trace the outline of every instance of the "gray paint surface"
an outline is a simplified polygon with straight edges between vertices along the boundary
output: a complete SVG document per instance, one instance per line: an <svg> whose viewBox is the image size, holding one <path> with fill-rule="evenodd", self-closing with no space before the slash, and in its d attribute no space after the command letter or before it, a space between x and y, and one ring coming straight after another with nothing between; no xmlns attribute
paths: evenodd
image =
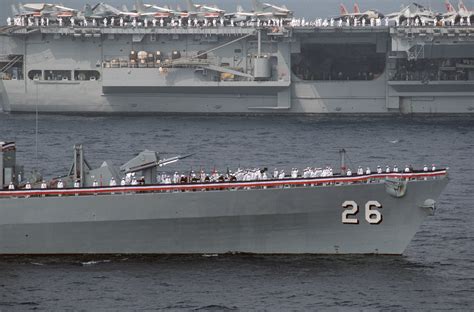
<svg viewBox="0 0 474 312"><path fill-rule="evenodd" d="M449 180L445 177L409 182L405 196L397 199L386 192L384 183L364 183L360 184L250 190L181 192L146 194L24 198L0 198L0 254L137 253L224 253L229 252L274 253L366 253L399 254L403 252L423 221L430 213L430 209L422 207L427 199L436 200ZM342 205L345 200L352 200L359 204L360 210L356 216L360 224L343 224L341 220ZM372 199L377 201L383 206L379 210L383 216L381 224L369 224L364 217L364 204Z"/></svg>

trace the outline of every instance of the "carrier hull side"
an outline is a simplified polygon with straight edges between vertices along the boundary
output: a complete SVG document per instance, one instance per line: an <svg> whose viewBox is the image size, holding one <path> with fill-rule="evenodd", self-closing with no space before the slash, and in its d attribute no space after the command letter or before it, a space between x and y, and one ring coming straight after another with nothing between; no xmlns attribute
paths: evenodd
<svg viewBox="0 0 474 312"><path fill-rule="evenodd" d="M161 93L129 93L103 94L99 82L84 82L79 85L61 86L61 90L55 85L42 85L38 90L38 97L35 92L25 93L22 82L5 81L3 90L0 89L4 112L25 113L34 112L38 106L38 112L49 113L115 113L119 114L172 113L236 114L384 114L474 114L474 94L464 93L457 96L448 93L438 94L419 93L415 95L404 96L397 95L394 108L387 105L384 82L357 82L329 84L322 82L306 83L293 83L291 106L279 106L278 94L264 89L254 91L250 95L248 90L241 93L231 92L227 93L217 89L195 93L195 89L180 89L178 93L166 89ZM81 94L77 97L71 98L70 94ZM382 90L381 94L373 90Z"/></svg>
<svg viewBox="0 0 474 312"><path fill-rule="evenodd" d="M403 198L392 197L385 190L385 184L366 184L339 186L250 190L93 196L2 199L0 205L0 254L93 254L138 253L167 254L243 252L265 254L279 253L344 254L402 254L430 210L422 207L426 199L437 199L447 183L447 178L408 183L408 191ZM378 200L382 205L383 221L378 225L369 224L364 217L364 204L370 200ZM359 224L345 224L341 223L342 203L346 200L353 200L361 207L358 214Z"/></svg>

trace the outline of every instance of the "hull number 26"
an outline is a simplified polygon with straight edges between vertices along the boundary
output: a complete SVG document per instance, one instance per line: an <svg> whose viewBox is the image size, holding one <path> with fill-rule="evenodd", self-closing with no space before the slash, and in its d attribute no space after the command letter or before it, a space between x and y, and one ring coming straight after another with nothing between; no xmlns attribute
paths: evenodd
<svg viewBox="0 0 474 312"><path fill-rule="evenodd" d="M347 224L359 224L359 220L357 217L358 211L359 213L359 208L358 204L354 201L345 201L341 207L345 209L342 214L342 223ZM375 209L381 209L382 205L377 201L368 201L365 205L365 220L370 224L380 224L383 218L381 212Z"/></svg>

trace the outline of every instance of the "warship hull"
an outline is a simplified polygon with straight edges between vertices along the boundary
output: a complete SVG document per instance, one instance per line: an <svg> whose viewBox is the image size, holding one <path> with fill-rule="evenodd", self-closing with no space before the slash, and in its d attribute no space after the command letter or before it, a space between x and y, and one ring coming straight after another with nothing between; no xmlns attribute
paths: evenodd
<svg viewBox="0 0 474 312"><path fill-rule="evenodd" d="M119 187L113 194L101 195L99 190L95 195L34 196L25 198L0 198L0 254L197 254L234 252L268 254L402 254L424 220L433 212L434 202L448 183L448 178L444 176L407 182L403 196L395 196L387 191L386 183L333 184L317 186L302 185L294 188L289 181L287 187L250 189L245 186L228 190L215 190L197 191L194 185L192 191L175 191L155 193L129 192L121 193ZM363 205L375 201L381 204L377 209L382 215L378 223L370 223ZM352 201L358 205L359 210L349 216L352 221L344 222L345 201Z"/></svg>

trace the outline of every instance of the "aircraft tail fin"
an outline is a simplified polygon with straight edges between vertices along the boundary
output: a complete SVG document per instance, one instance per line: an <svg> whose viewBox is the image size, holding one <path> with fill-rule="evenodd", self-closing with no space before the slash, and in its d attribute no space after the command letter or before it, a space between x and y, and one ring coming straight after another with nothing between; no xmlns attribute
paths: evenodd
<svg viewBox="0 0 474 312"><path fill-rule="evenodd" d="M459 0L458 6L459 10L460 11L468 12L466 11L468 11L463 1L461 0Z"/></svg>
<svg viewBox="0 0 474 312"><path fill-rule="evenodd" d="M354 5L354 13L359 14L360 13L360 9L358 4L356 2Z"/></svg>
<svg viewBox="0 0 474 312"><path fill-rule="evenodd" d="M194 5L192 0L188 0L186 1L187 7L188 12L193 12L197 9L196 8Z"/></svg>
<svg viewBox="0 0 474 312"><path fill-rule="evenodd" d="M14 4L12 4L11 7L11 9L13 16L18 16L20 15L18 10Z"/></svg>
<svg viewBox="0 0 474 312"><path fill-rule="evenodd" d="M142 13L146 11L146 9L144 5L143 0L136 0L135 5L136 10L138 13Z"/></svg>
<svg viewBox="0 0 474 312"><path fill-rule="evenodd" d="M341 3L340 6L340 14L343 15L347 15L349 14L347 9L344 4Z"/></svg>
<svg viewBox="0 0 474 312"><path fill-rule="evenodd" d="M244 12L244 10L242 6L240 5L238 5L237 8L237 12L242 13L240 12Z"/></svg>
<svg viewBox="0 0 474 312"><path fill-rule="evenodd" d="M252 0L253 10L256 12L261 12L265 9L264 8L262 4L259 0Z"/></svg>
<svg viewBox="0 0 474 312"><path fill-rule="evenodd" d="M449 13L450 13L454 12L454 8L450 2L451 1L447 0L445 2L446 11Z"/></svg>
<svg viewBox="0 0 474 312"><path fill-rule="evenodd" d="M93 13L92 8L90 4L86 4L84 8L84 16L87 18L93 15Z"/></svg>

